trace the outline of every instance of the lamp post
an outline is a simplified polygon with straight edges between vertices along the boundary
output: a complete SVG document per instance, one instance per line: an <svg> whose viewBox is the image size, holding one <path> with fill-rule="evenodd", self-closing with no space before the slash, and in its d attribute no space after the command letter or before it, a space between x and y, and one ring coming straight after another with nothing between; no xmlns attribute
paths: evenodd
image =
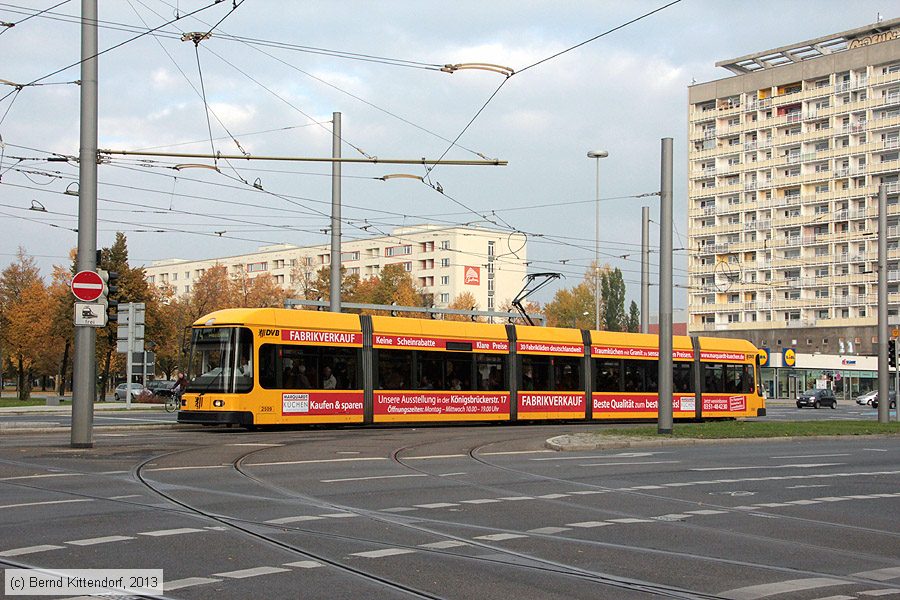
<svg viewBox="0 0 900 600"><path fill-rule="evenodd" d="M588 158L596 159L596 191L595 214L595 300L595 329L600 330L600 274L599 265L600 209L600 159L608 157L608 152L604 150L594 150L587 153Z"/></svg>

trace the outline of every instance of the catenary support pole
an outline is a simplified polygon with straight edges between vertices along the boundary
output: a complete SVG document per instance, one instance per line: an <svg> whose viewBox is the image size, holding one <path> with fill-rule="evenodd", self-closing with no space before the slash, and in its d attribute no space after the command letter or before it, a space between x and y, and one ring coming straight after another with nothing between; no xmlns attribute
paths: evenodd
<svg viewBox="0 0 900 600"><path fill-rule="evenodd" d="M135 302L128 302L128 332L127 345L128 349L126 363L126 369L127 385L125 394L126 408L130 410L132 401L131 387L133 383L133 360L135 352L136 338L135 340L136 328L135 322L136 318Z"/></svg>
<svg viewBox="0 0 900 600"><path fill-rule="evenodd" d="M333 161L332 166L332 202L331 225L331 253L330 286L330 312L341 312L341 275L340 271L341 263L341 165L340 161ZM333 112L333 158L341 158L341 112Z"/></svg>
<svg viewBox="0 0 900 600"><path fill-rule="evenodd" d="M94 271L96 267L97 227L97 189L98 53L97 0L82 0L81 53L79 181L79 198L77 264L78 271ZM89 448L93 446L92 432L94 401L96 390L96 335L93 327L76 325L74 339L72 423L70 445L74 448Z"/></svg>
<svg viewBox="0 0 900 600"><path fill-rule="evenodd" d="M878 421L886 424L889 420L889 386L888 343L889 338L888 321L888 293L887 270L887 211L886 188L881 183L878 199L878 265L877 269L878 285L877 299L878 345Z"/></svg>
<svg viewBox="0 0 900 600"><path fill-rule="evenodd" d="M673 386L672 363L673 344L672 333L672 293L673 289L672 270L673 192L673 138L663 138L661 152L660 225L659 294L659 350L658 373L658 434L671 434L673 427Z"/></svg>
<svg viewBox="0 0 900 600"><path fill-rule="evenodd" d="M650 207L644 206L642 209L642 235L641 266L641 293L640 316L640 331L643 333L649 333L649 290L650 286L649 271L649 239Z"/></svg>

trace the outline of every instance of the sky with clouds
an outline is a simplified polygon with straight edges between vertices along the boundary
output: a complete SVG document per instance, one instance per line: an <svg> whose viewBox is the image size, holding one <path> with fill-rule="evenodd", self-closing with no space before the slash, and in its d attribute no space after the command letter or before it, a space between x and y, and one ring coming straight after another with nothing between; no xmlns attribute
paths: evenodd
<svg viewBox="0 0 900 600"><path fill-rule="evenodd" d="M655 221L659 200L632 196L659 190L660 138L675 138L675 248L686 246L687 86L730 75L715 62L873 23L879 12L888 20L891 3L870 1L728 1L684 0L533 68L524 68L665 5L667 1L374 2L243 0L234 11L232 0L119 0L100 3L100 49L110 48L151 28L160 28L100 56L99 148L209 153L330 157L332 112L342 113L343 156L350 157L478 159L478 155L510 161L508 166L438 166L429 177L444 193L413 179L378 180L387 173L426 174L422 166L344 165L342 188L345 238L374 237L399 225L480 223L526 233L531 271L559 271L567 277L558 285L570 286L579 281L594 253L595 163L585 153L602 148L600 195L602 260L623 269L630 299L639 297L640 206L649 205ZM173 164L206 160L114 158L99 167L99 245L110 245L116 231L125 231L134 265L166 258L207 258L245 253L272 243L326 244L331 201L329 163L218 161L220 169L172 169ZM47 152L76 157L79 144L79 100L77 66L42 81L53 85L0 89L0 135L3 141L0 181L0 264L8 264L21 246L47 271L77 244L77 197L63 193L78 177L75 163L46 162ZM0 20L17 26L0 29L0 81L27 83L80 60L79 2L73 0L27 20L60 0L0 2ZM473 62L497 64L517 71L512 77L479 69L444 73L432 66ZM180 39L183 32L204 32L225 17L209 39L196 44ZM675 285L686 285L685 251L675 252ZM452 149L449 144L495 94ZM686 306L684 288L675 290L675 308ZM514 250L522 234L509 235ZM35 202L48 212L27 211Z"/></svg>

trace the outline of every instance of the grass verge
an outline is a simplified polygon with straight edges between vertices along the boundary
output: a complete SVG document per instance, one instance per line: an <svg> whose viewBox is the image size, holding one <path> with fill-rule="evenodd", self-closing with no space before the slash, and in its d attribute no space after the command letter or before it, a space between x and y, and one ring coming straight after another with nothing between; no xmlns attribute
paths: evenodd
<svg viewBox="0 0 900 600"><path fill-rule="evenodd" d="M46 405L46 398L32 398L24 401L20 401L16 398L4 397L0 399L0 408L30 406L41 406Z"/></svg>
<svg viewBox="0 0 900 600"><path fill-rule="evenodd" d="M861 420L857 421L819 421L785 422L731 421L696 423L674 423L672 436L659 436L656 425L599 430L600 435L715 439L732 438L757 438L807 436L842 436L885 434L900 435L900 423L896 422L884 423Z"/></svg>

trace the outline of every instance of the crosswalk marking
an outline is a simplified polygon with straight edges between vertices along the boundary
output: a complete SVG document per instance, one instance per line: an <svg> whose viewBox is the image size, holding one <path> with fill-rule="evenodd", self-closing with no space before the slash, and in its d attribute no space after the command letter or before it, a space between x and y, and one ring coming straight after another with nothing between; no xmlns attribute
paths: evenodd
<svg viewBox="0 0 900 600"><path fill-rule="evenodd" d="M474 539L477 539L489 541L503 541L513 539L522 538L526 538L529 536L522 534L500 533L498 534L494 534L478 536L475 536Z"/></svg>
<svg viewBox="0 0 900 600"><path fill-rule="evenodd" d="M284 572L289 572L289 569L285 569L280 567L261 566L252 568L238 570L213 574L214 576L223 577L234 579L241 579L265 575Z"/></svg>
<svg viewBox="0 0 900 600"><path fill-rule="evenodd" d="M447 549L457 547L465 546L470 545L466 542L455 540L445 540L447 541L442 541L424 544L421 544L419 547L431 549Z"/></svg>
<svg viewBox="0 0 900 600"><path fill-rule="evenodd" d="M377 558L414 553L418 551L413 549L395 548L388 548L386 549L354 553L351 553L351 556L358 556L366 558Z"/></svg>

